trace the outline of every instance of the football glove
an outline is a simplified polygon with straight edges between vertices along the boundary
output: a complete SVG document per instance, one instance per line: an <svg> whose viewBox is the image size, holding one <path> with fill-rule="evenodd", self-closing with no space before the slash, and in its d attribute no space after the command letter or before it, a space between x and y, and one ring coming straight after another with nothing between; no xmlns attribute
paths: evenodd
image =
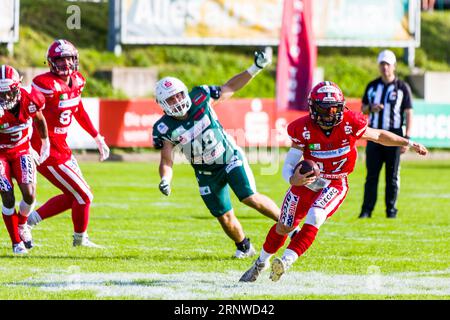
<svg viewBox="0 0 450 320"><path fill-rule="evenodd" d="M100 155L100 161L104 161L105 160L109 157L110 151L109 147L107 145L104 140L104 137L99 134L95 137L95 139Z"/></svg>
<svg viewBox="0 0 450 320"><path fill-rule="evenodd" d="M159 189L163 195L164 194L165 196L169 196L171 192L170 183L170 182L163 178L159 184Z"/></svg>
<svg viewBox="0 0 450 320"><path fill-rule="evenodd" d="M254 63L258 68L263 69L268 66L271 62L271 57L263 51L257 51L253 54L255 55L254 59Z"/></svg>

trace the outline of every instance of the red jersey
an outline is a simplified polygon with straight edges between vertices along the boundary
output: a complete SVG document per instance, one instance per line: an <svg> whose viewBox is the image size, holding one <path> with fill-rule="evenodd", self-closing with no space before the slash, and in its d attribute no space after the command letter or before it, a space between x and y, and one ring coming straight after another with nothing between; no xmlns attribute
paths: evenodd
<svg viewBox="0 0 450 320"><path fill-rule="evenodd" d="M12 110L5 110L4 115L0 119L0 154L5 155L20 155L29 152L30 146L30 140L32 129L32 118L45 107L45 97L37 90L31 87L25 88L21 87L20 89L21 95L18 108L17 107Z"/></svg>
<svg viewBox="0 0 450 320"><path fill-rule="evenodd" d="M333 128L329 136L313 121L309 115L298 119L289 124L287 130L290 137L294 143L303 148L303 153L304 159L309 159L315 161L321 170L321 177L328 179L339 179L348 175L353 171L357 157L356 141L363 135L367 127L367 121L362 113L358 113L347 110L344 113L342 122Z"/></svg>
<svg viewBox="0 0 450 320"><path fill-rule="evenodd" d="M51 148L49 157L44 163L47 165L63 163L70 159L72 152L66 142L67 135L69 127L72 122L72 117L75 117L79 123L91 136L95 137L98 133L92 124L82 104L81 95L85 85L85 78L77 71L70 75L70 86L58 76L49 72L36 76L33 80L32 86L44 94L46 101L46 107L43 112L47 122L49 136ZM41 140L36 132L34 132L31 141L32 145L35 150L40 150Z"/></svg>

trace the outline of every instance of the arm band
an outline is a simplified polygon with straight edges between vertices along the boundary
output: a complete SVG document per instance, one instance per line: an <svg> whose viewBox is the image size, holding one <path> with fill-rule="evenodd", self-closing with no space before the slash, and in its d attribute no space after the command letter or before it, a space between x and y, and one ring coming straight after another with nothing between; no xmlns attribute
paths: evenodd
<svg viewBox="0 0 450 320"><path fill-rule="evenodd" d="M263 69L258 67L254 64L250 66L246 71L253 77L257 75L257 74Z"/></svg>
<svg viewBox="0 0 450 320"><path fill-rule="evenodd" d="M285 180L289 183L290 183L290 179L294 172L294 168L295 166L300 160L302 158L303 152L302 150L294 148L290 148L290 149L287 154L285 160L282 170L282 175Z"/></svg>

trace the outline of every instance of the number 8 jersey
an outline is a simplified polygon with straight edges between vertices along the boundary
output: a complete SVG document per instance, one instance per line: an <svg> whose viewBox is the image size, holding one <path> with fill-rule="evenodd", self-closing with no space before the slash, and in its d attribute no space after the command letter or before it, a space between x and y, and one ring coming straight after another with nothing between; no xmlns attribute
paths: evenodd
<svg viewBox="0 0 450 320"><path fill-rule="evenodd" d="M45 73L37 76L33 79L32 86L36 89L43 93L46 98L46 107L43 112L47 122L49 136L51 145L51 150L49 158L45 162L46 165L63 163L71 158L72 152L66 142L67 135L69 127L72 122L72 116L76 118L80 125L84 129L94 138L98 133L94 127L82 104L81 95L85 85L85 78L77 71L70 74L70 86L58 76L50 72ZM41 140L35 127L32 137L32 145L35 150L40 150Z"/></svg>

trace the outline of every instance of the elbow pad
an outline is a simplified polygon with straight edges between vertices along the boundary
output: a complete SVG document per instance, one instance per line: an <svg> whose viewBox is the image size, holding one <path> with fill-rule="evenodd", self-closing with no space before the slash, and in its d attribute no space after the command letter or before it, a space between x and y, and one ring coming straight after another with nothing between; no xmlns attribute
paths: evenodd
<svg viewBox="0 0 450 320"><path fill-rule="evenodd" d="M294 168L295 166L300 160L302 158L303 152L302 150L294 148L290 148L290 149L287 154L285 160L282 170L282 175L285 180L289 183L289 181L294 172Z"/></svg>

